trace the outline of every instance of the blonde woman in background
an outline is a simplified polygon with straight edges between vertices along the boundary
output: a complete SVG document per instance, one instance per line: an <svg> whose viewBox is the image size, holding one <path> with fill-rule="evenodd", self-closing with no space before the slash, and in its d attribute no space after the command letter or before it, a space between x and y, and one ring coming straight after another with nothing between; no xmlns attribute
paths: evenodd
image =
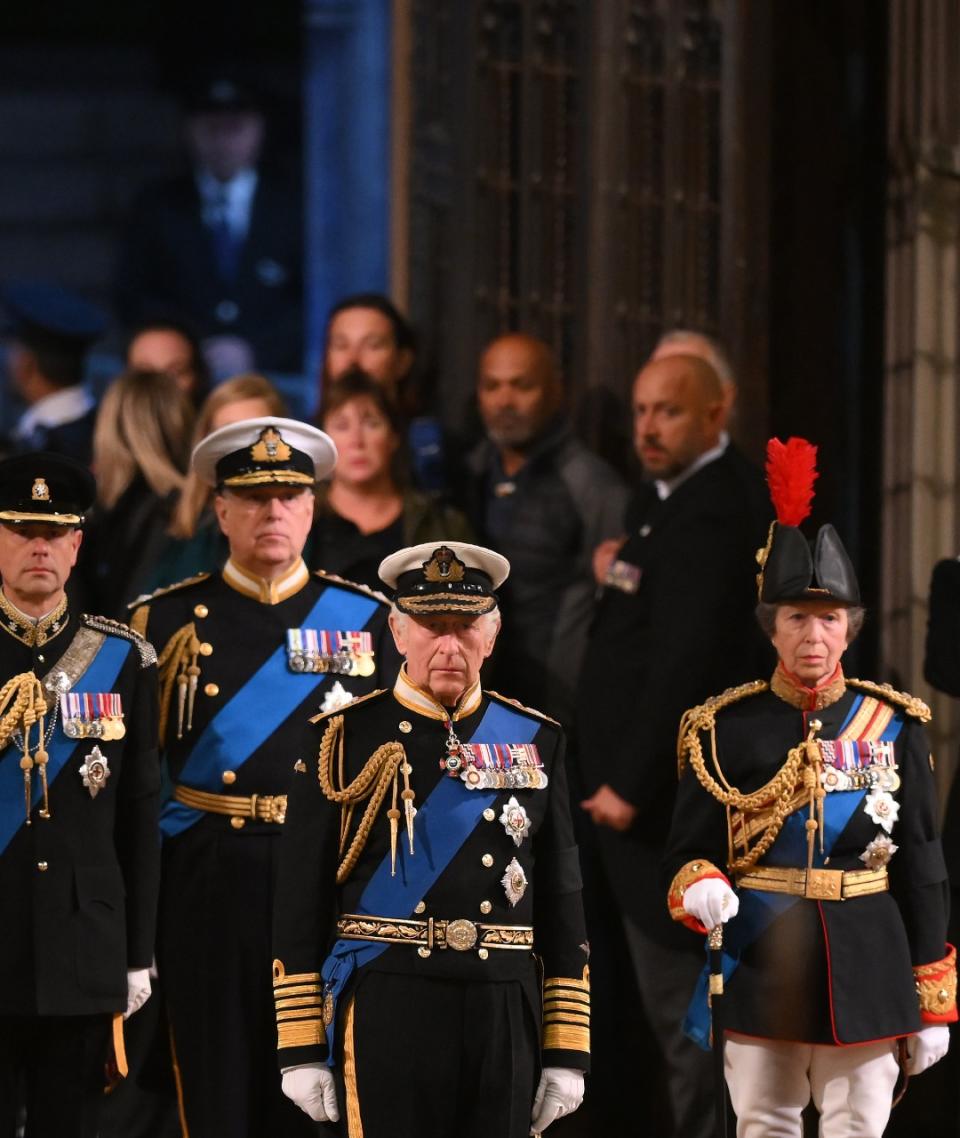
<svg viewBox="0 0 960 1138"><path fill-rule="evenodd" d="M144 590L150 591L200 573L216 570L226 558L227 549L210 507L213 491L191 471L186 475L173 508L166 540ZM275 387L263 376L250 373L234 377L218 385L207 397L197 415L186 458L200 441L214 430L240 420L268 415L286 416L285 403Z"/></svg>
<svg viewBox="0 0 960 1138"><path fill-rule="evenodd" d="M174 502L184 486L194 414L190 399L167 373L127 370L107 388L98 410L93 436L93 468L97 483L97 501L85 537L82 557L84 601L92 610L115 616L123 616L126 603L140 593L164 544Z"/></svg>

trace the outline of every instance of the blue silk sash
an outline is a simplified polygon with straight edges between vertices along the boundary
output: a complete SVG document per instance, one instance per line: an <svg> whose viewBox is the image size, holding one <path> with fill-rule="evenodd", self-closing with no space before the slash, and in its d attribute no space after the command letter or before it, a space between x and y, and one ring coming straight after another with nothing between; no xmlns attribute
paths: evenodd
<svg viewBox="0 0 960 1138"><path fill-rule="evenodd" d="M738 966L742 952L759 938L775 919L798 902L800 897L745 889L737 891L740 903L737 916L724 925L724 941L722 957L722 970L725 984L732 977ZM866 790L835 792L827 795L824 804L824 853L820 854L819 841L815 846L813 864L815 868L823 867L838 838L866 797ZM806 866L807 846L804 811L797 810L787 818L781 831L764 859L764 864L776 866ZM683 1027L685 1034L704 1050L710 1050L710 1015L708 1003L709 962L699 976ZM880 737L880 741L895 741L904 723L903 713L898 711L893 717ZM837 734L839 736L856 715L865 697L858 695Z"/></svg>
<svg viewBox="0 0 960 1138"><path fill-rule="evenodd" d="M286 643L280 645L210 721L196 742L177 777L177 781L195 789L213 792L222 791L221 775L224 769L238 770L251 756L289 717L298 707L331 678L331 673L294 672L287 667ZM328 585L303 622L303 627L363 629L380 605L377 599ZM203 812L169 799L162 809L160 827L165 837L172 837L189 828L203 817Z"/></svg>
<svg viewBox="0 0 960 1138"><path fill-rule="evenodd" d="M355 909L356 914L407 919L451 862L479 822L484 810L496 800L499 790L468 790L459 779L444 776L418 810L414 824L414 857L400 842L395 876L391 876L390 856L385 857L370 878ZM334 944L321 969L325 995L331 995L336 1003L354 972L380 955L389 944L340 939ZM528 743L535 737L540 725L527 715L491 700L469 743ZM335 1016L327 1028L328 1065L334 1065L334 1037L336 1020Z"/></svg>
<svg viewBox="0 0 960 1138"><path fill-rule="evenodd" d="M0 755L0 854L4 851L26 820L25 812L23 772L18 764L22 751L11 743ZM101 693L111 691L123 665L133 647L132 642L119 637L106 635L97 653L71 689L75 692ZM91 747L97 743L97 739L71 740L63 732L62 723L56 728L48 746L47 781L50 788L79 745ZM42 796L41 781L34 770L32 790L32 808L36 807Z"/></svg>

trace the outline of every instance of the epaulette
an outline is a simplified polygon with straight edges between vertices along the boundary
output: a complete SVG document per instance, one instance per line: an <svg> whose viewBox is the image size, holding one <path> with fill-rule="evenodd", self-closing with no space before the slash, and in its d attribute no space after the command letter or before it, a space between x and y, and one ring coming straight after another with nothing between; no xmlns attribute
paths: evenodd
<svg viewBox="0 0 960 1138"><path fill-rule="evenodd" d="M203 572L169 585L161 587L150 593L146 593L139 596L127 605L128 611L132 611L140 606L157 598L201 582L210 577L210 572Z"/></svg>
<svg viewBox="0 0 960 1138"><path fill-rule="evenodd" d="M486 690L487 695L503 703L505 703L517 708L533 716L539 718L562 728L562 724L557 720L543 712L537 709L524 705L519 701L513 698L505 696L492 690Z"/></svg>
<svg viewBox="0 0 960 1138"><path fill-rule="evenodd" d="M333 715L341 714L350 711L359 705L371 700L376 697L383 695L391 689L384 688L356 697L349 702L339 707L326 712L321 712L309 719L310 723L317 723Z"/></svg>
<svg viewBox="0 0 960 1138"><path fill-rule="evenodd" d="M157 655L153 645L138 633L119 621L104 617L87 614L81 614L81 621L85 626L103 633L120 637L127 640L135 645L140 655L142 669L157 663Z"/></svg>
<svg viewBox="0 0 960 1138"><path fill-rule="evenodd" d="M846 678L847 686L862 690L896 705L902 708L907 714L923 723L928 723L931 719L931 711L928 705L921 699L908 693L896 690L889 684L851 678Z"/></svg>
<svg viewBox="0 0 960 1138"><path fill-rule="evenodd" d="M385 605L391 604L389 598L384 594L367 586L319 569L313 571L315 576L338 586L344 586L350 589L373 598Z"/></svg>
<svg viewBox="0 0 960 1138"><path fill-rule="evenodd" d="M742 700L769 690L769 681L755 680L725 690L719 694L708 699L704 703L687 710L681 717L677 740L677 753L678 779L683 773L686 761L686 741L689 735L704 730L710 730L714 725L716 713Z"/></svg>

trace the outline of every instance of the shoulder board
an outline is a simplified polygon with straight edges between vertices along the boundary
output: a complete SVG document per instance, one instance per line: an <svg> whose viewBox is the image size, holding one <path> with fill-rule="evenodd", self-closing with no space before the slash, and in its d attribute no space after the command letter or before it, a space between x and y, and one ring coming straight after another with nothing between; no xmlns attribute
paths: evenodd
<svg viewBox="0 0 960 1138"><path fill-rule="evenodd" d="M85 626L108 635L112 635L125 639L134 644L140 655L141 667L145 668L157 662L157 657L154 647L138 633L120 622L109 618L86 614L82 614L81 621Z"/></svg>
<svg viewBox="0 0 960 1138"><path fill-rule="evenodd" d="M769 690L769 682L762 680L755 680L736 686L708 699L702 704L687 710L681 717L677 741L678 776L682 775L686 760L686 742L689 735L704 730L710 730L714 725L716 713L740 701Z"/></svg>
<svg viewBox="0 0 960 1138"><path fill-rule="evenodd" d="M851 678L846 678L847 686L866 692L900 707L910 716L924 723L931 722L931 711L929 707L923 700L908 693L896 690L889 684Z"/></svg>
<svg viewBox="0 0 960 1138"><path fill-rule="evenodd" d="M557 720L537 709L524 705L517 700L503 695L492 690L485 690L485 694L498 701L512 706L537 718L553 724L562 729L562 724Z"/></svg>
<svg viewBox="0 0 960 1138"><path fill-rule="evenodd" d="M379 689L361 696L356 697L348 703L338 708L326 712L322 712L310 718L310 723L318 723L332 716L342 714L350 711L361 704L383 695L391 689Z"/></svg>
<svg viewBox="0 0 960 1138"><path fill-rule="evenodd" d="M390 600L382 592L372 589L368 586L351 581L338 575L329 573L322 570L314 570L314 576L326 582L358 592L371 597L385 605L390 605Z"/></svg>
<svg viewBox="0 0 960 1138"><path fill-rule="evenodd" d="M151 593L143 594L131 602L127 606L128 611L132 611L138 607L157 598L193 585L205 580L212 575L208 572L203 572L170 585L159 588Z"/></svg>

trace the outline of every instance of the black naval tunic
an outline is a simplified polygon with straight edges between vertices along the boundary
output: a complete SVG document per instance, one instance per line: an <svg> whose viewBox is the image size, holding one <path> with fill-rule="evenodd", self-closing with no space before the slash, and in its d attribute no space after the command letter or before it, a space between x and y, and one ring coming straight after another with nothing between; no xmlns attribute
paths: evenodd
<svg viewBox="0 0 960 1138"><path fill-rule="evenodd" d="M135 613L131 623L156 643L160 657L164 757L173 786L204 793L206 808L196 809L168 800L160 820L164 836L158 962L168 1001L185 1128L193 1138L256 1138L315 1133L315 1126L281 1093L274 1060L275 1036L270 991L270 921L280 824L293 761L310 717L326 706L372 690L386 658L388 671L399 666L387 625L388 609L379 595L339 579L308 572L302 561L272 585L250 576L228 561L222 575L202 576L158 592ZM370 676L297 674L289 667L286 632L311 625L310 615L319 603L324 610L322 629L371 633L375 666ZM192 666L199 668L191 723L188 697L180 729L176 673ZM231 712L240 718L240 750L224 755L222 717ZM238 806L233 816L210 809L224 796L259 800L257 819Z"/></svg>
<svg viewBox="0 0 960 1138"><path fill-rule="evenodd" d="M381 881L387 881L384 911L370 915L480 927L481 937L469 948L441 947L437 928L432 949L422 928L413 943L392 943L358 968L337 1000L335 1062L341 1105L368 1138L404 1134L435 1138L452 1134L504 1138L527 1134L539 1065L587 1069L589 1064L589 983L579 861L569 812L562 731L554 721L479 688L479 682L462 699L452 725L460 741L467 742L492 706L507 708L538 751L548 780L544 788L500 789L476 820L465 824L462 842L445 864L421 834L410 856L404 817L399 818L396 878L381 869ZM313 746L299 755L282 846L274 924L275 984L281 1068L330 1060L324 1030L332 1014L329 984L320 990L321 967L337 935L337 919L369 911L360 900L376 871L390 856L389 795L374 820L355 865L339 889L341 809L320 789L318 752L335 716L320 718ZM472 791L440 767L447 753L447 711L409 680L403 670L394 687L343 709L343 767L335 782L348 786L383 743L402 743L417 810L449 778L453 812L467 806ZM426 867L436 876L407 911L388 894ZM484 948L484 925L509 930L494 937L528 936L518 949ZM513 799L530 826L517 845L502 816ZM363 802L354 807L346 844L362 825Z"/></svg>
<svg viewBox="0 0 960 1138"><path fill-rule="evenodd" d="M725 926L725 945L745 944L724 996L724 1024L728 1030L763 1038L836 1045L865 1043L917 1032L924 1022L944 1022L956 1016L952 996L920 1012L914 970L945 961L948 902L947 877L937 827L937 808L929 741L920 720L929 714L920 700L840 677L823 690L814 708L804 702L811 690L793 686L778 668L770 691L766 685L716 711L716 755L726 783L746 795L759 789L781 769L789 750L805 739L814 718L822 723L817 738L835 741L858 699L864 739L877 738L866 719L881 724L893 713L903 720L893 745L900 785L890 793L900 808L889 835L866 810L867 800L854 808L828 853L827 869L860 871L884 864L883 852L876 861L864 860L869 843L889 837L897 848L889 859L889 890L834 901L760 894L785 906L756 936L744 932L746 890L741 889L741 912ZM675 875L669 905L682 920L681 894L693 881L727 869L728 826L725 808L706 791L689 765L682 778L667 857L668 874ZM778 842L757 865L806 867L805 837L798 858L784 858ZM699 732L707 770L716 778L707 731ZM806 798L785 826L804 822L810 813ZM859 791L832 791L839 799ZM950 973L946 964L934 973Z"/></svg>
<svg viewBox="0 0 960 1138"><path fill-rule="evenodd" d="M74 695L113 696L110 711L122 715L123 737L69 739L55 695L46 689L49 768L64 756L63 766L49 774L49 817L43 817L37 767L32 768L33 806L27 826L19 732L0 756L0 903L6 916L0 943L0 1130L13 1135L20 1077L26 1086L29 1134L60 1137L93 1134L97 1104L101 1094L111 1015L125 1010L128 969L147 969L152 962L159 869L158 811L160 779L156 742L157 718L156 656L146 641L115 622L65 611L44 620L45 633L31 646L32 628L5 605L0 631L0 675L4 682L31 670L42 682L66 672ZM106 765L93 776L94 795L84 781L84 764L97 748ZM35 751L37 728L33 727L31 751ZM84 712L88 726L96 715Z"/></svg>

